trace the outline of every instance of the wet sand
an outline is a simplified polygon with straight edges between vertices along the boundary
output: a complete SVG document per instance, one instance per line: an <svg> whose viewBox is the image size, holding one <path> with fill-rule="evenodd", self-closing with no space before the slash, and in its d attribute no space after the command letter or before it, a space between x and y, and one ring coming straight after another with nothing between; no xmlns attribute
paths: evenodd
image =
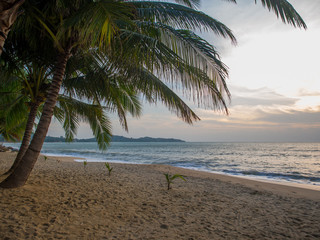
<svg viewBox="0 0 320 240"><path fill-rule="evenodd" d="M160 165L110 164L114 168L109 178L105 163L88 163L86 167L70 158L50 157L46 160L41 156L26 185L17 189L0 189L1 200L0 205L0 239L145 239L185 239L189 240L210 239L320 239L320 191L245 179ZM4 173L13 161L15 153L0 153L0 174ZM171 190L167 191L164 173L186 175L187 182L176 178Z"/></svg>

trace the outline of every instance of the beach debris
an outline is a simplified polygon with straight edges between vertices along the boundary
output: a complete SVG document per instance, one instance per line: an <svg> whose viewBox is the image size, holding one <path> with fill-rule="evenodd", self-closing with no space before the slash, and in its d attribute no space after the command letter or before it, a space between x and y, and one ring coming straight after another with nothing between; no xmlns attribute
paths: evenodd
<svg viewBox="0 0 320 240"><path fill-rule="evenodd" d="M173 184L173 180L177 178L181 178L182 180L186 181L185 176L178 174L171 175L168 173L163 174L165 175L167 183L167 190L170 190L171 188L171 184Z"/></svg>
<svg viewBox="0 0 320 240"><path fill-rule="evenodd" d="M18 152L18 150L11 147L7 147L1 144L0 145L0 152Z"/></svg>
<svg viewBox="0 0 320 240"><path fill-rule="evenodd" d="M0 152L6 152L10 150L6 147L2 145L0 145Z"/></svg>
<svg viewBox="0 0 320 240"><path fill-rule="evenodd" d="M105 165L108 171L108 175L110 176L111 174L112 169L113 170L112 166L111 168L108 162L106 162Z"/></svg>
<svg viewBox="0 0 320 240"><path fill-rule="evenodd" d="M165 224L161 224L160 227L160 228L168 230L169 228L169 226Z"/></svg>

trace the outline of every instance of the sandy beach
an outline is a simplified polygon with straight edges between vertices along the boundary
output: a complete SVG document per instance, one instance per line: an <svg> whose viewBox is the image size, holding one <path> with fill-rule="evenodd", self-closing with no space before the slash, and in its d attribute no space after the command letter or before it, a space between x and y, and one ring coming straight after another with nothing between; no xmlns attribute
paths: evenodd
<svg viewBox="0 0 320 240"><path fill-rule="evenodd" d="M26 185L18 189L0 189L1 200L0 205L0 239L156 239L184 239L189 240L210 239L320 239L320 191L257 181L160 165L110 164L114 169L109 177L104 163L88 163L85 169L83 164L75 162L71 159L50 157L46 160L41 156ZM0 170L2 174L9 168L16 153L0 153ZM186 175L187 181L176 179L169 192L166 188L165 173Z"/></svg>

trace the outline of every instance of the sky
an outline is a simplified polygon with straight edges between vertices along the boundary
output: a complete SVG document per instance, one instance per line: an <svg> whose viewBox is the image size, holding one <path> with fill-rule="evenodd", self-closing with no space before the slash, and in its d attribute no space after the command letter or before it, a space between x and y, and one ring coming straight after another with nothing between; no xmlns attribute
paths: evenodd
<svg viewBox="0 0 320 240"><path fill-rule="evenodd" d="M232 30L238 41L236 46L232 45L230 41L216 36L212 33L202 33L202 37L217 47L223 62L229 67L229 76L227 84L232 96L228 107L230 112L228 116L220 112L199 108L187 99L186 101L202 120L188 125L160 104L154 105L144 104L142 116L138 119L128 117L129 127L128 133L121 128L116 116L112 116L113 134L129 137L142 137L147 136L154 137L177 138L192 142L320 142L320 43L320 0L289 0L305 21L308 26L307 30L295 28L290 25L283 24L275 15L262 7L260 0L256 5L254 0L238 0L238 5L220 0L202 0L200 10L225 24ZM53 120L48 135L53 136L63 136L64 134L57 121ZM82 123L78 131L77 138L93 137L87 124Z"/></svg>

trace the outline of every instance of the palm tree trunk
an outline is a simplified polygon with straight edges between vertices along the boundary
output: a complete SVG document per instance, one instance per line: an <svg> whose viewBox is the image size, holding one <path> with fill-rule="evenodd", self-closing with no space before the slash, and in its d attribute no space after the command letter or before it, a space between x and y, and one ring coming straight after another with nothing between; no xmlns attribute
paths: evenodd
<svg viewBox="0 0 320 240"><path fill-rule="evenodd" d="M19 151L13 164L11 167L4 175L10 174L18 165L28 148L30 141L33 127L37 113L39 106L41 102L39 101L35 101L37 102L31 103L30 113L29 111L29 113L27 122L23 139L20 146Z"/></svg>
<svg viewBox="0 0 320 240"><path fill-rule="evenodd" d="M67 62L70 57L70 51L71 47L69 47L64 53L60 53L57 58L56 68L54 74L52 82L48 92L47 99L44 105L42 114L36 130L31 142L28 148L17 167L13 171L0 185L1 188L15 188L23 186L27 180L37 160L39 155L47 133L51 120L53 114L53 110L55 106L64 75Z"/></svg>
<svg viewBox="0 0 320 240"><path fill-rule="evenodd" d="M3 0L5 1L0 1L0 56L2 53L4 44L8 34L19 13L18 14L19 7L26 1L24 0Z"/></svg>

